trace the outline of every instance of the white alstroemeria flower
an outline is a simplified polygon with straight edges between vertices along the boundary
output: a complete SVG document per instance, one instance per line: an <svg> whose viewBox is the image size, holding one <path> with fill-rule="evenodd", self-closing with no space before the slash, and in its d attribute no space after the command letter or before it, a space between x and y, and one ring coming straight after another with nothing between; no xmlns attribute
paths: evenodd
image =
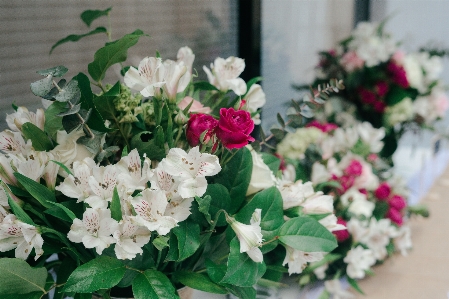
<svg viewBox="0 0 449 299"><path fill-rule="evenodd" d="M0 132L0 150L5 153L12 154L23 154L25 155L31 150L32 146L31 140L25 141L21 133L19 132L15 132L8 130L4 130L6 131Z"/></svg>
<svg viewBox="0 0 449 299"><path fill-rule="evenodd" d="M163 86L163 89L166 95L169 100L176 101L176 97L177 93L184 91L190 81L190 76L188 80L181 80L186 74L191 75L187 73L187 68L182 61L177 62L170 60L166 60L163 62L165 70L163 79L165 83Z"/></svg>
<svg viewBox="0 0 449 299"><path fill-rule="evenodd" d="M30 155L34 158L28 159L22 156L20 156L16 159L13 160L13 164L16 168L18 172L37 182L41 178L44 173L46 162L42 159L42 155L39 155L36 151L35 155Z"/></svg>
<svg viewBox="0 0 449 299"><path fill-rule="evenodd" d="M354 279L360 279L365 277L365 271L370 269L371 266L375 264L376 260L373 251L369 249L365 249L360 245L354 248L349 251L344 259L344 262L347 263L347 267L346 272L348 276Z"/></svg>
<svg viewBox="0 0 449 299"><path fill-rule="evenodd" d="M322 252L306 252L295 249L289 246L285 245L286 251L286 255L282 265L288 264L288 269L289 275L294 274L300 274L304 270L307 265L307 263L319 261L323 259L326 253Z"/></svg>
<svg viewBox="0 0 449 299"><path fill-rule="evenodd" d="M263 256L261 251L259 247L261 246L263 241L262 236L260 224L261 220L261 209L256 209L253 213L249 225L239 222L225 213L226 220L231 226L231 227L236 234L238 239L240 243L240 253L246 252L251 259L256 262L263 262Z"/></svg>
<svg viewBox="0 0 449 299"><path fill-rule="evenodd" d="M378 222L375 218L371 218L365 234L361 236L360 241L373 251L374 257L378 260L383 260L387 256L387 252L386 247L390 242L390 238L395 237L397 233L396 229L391 223L390 219L380 219Z"/></svg>
<svg viewBox="0 0 449 299"><path fill-rule="evenodd" d="M333 299L350 299L354 298L354 295L352 294L343 287L339 279L335 279L331 280L326 280L324 283L325 289L331 294Z"/></svg>
<svg viewBox="0 0 449 299"><path fill-rule="evenodd" d="M340 200L341 204L345 207L349 206L352 202L356 200L361 199L367 200L367 196L359 191L357 188L351 187L351 188L347 190L344 194L341 195Z"/></svg>
<svg viewBox="0 0 449 299"><path fill-rule="evenodd" d="M142 248L151 238L151 232L145 227L134 225L130 220L126 219L119 223L119 229L114 232L113 236L116 241L115 248L115 253L117 258L123 260L128 259L130 260L136 257L137 254L142 254L143 252Z"/></svg>
<svg viewBox="0 0 449 299"><path fill-rule="evenodd" d="M92 170L97 167L93 159L87 158L82 161L75 161L73 164L73 175L69 175L65 178L64 182L60 183L55 189L61 192L65 195L71 198L76 198L79 202L83 201L88 197L93 194L89 185L89 178L92 174Z"/></svg>
<svg viewBox="0 0 449 299"><path fill-rule="evenodd" d="M372 126L369 122L365 122L358 124L357 129L357 130L361 140L369 146L372 153L379 153L382 149L385 143L381 140L385 137L385 128L381 128L377 129Z"/></svg>
<svg viewBox="0 0 449 299"><path fill-rule="evenodd" d="M88 178L88 182L93 195L92 195L85 199L85 202L89 204L93 208L107 208L108 202L112 200L113 192L114 188L117 186L118 180L119 168L114 165L110 165L106 166L102 166L96 167L92 170L92 175Z"/></svg>
<svg viewBox="0 0 449 299"><path fill-rule="evenodd" d="M262 88L259 84L253 84L248 91L245 96L244 99L246 102L244 106L245 109L251 113L255 113L258 109L263 107L265 105L266 101L266 96ZM257 125L261 123L260 116L260 114L257 114L257 116L253 117L254 124Z"/></svg>
<svg viewBox="0 0 449 299"><path fill-rule="evenodd" d="M69 134L64 130L57 131L56 140L58 144L51 152L55 157L57 161L63 164L69 168L72 168L72 163L75 161L81 161L88 157L93 158L95 155L90 152L87 147L81 144L77 143L77 141L80 137L85 136L84 132L80 129L81 130L75 130L69 133ZM64 172L61 168L60 174L65 176Z"/></svg>
<svg viewBox="0 0 449 299"><path fill-rule="evenodd" d="M304 202L299 206L303 206L303 213L308 214L322 214L333 213L333 197L329 195L323 195L323 192L319 191L320 192L316 192L313 196L306 198Z"/></svg>
<svg viewBox="0 0 449 299"><path fill-rule="evenodd" d="M12 185L17 186L18 182L14 175L14 171L11 166L11 160L4 155L0 153L0 179L6 183Z"/></svg>
<svg viewBox="0 0 449 299"><path fill-rule="evenodd" d="M395 249L400 252L403 256L407 255L409 250L412 249L411 230L409 226L405 225L402 225L398 230L397 235L394 239L394 241Z"/></svg>
<svg viewBox="0 0 449 299"><path fill-rule="evenodd" d="M341 230L345 230L346 228L344 225L340 224L337 223L337 217L333 214L331 214L319 220L318 222L331 232Z"/></svg>
<svg viewBox="0 0 449 299"><path fill-rule="evenodd" d="M316 276L318 279L322 280L326 277L326 273L325 273L328 268L328 264L326 263L314 269L313 272Z"/></svg>
<svg viewBox="0 0 449 299"><path fill-rule="evenodd" d="M35 251L35 261L43 254L42 246L43 244L43 240L37 228L31 225L24 223L17 219L14 214L9 214L5 216L0 224L0 251L4 252L15 249L15 257L26 260L34 247Z"/></svg>
<svg viewBox="0 0 449 299"><path fill-rule="evenodd" d="M246 194L247 196L268 188L274 186L276 182L276 179L274 175L267 165L264 162L261 154L256 152L250 145L245 146L249 149L252 157L253 165L250 182Z"/></svg>
<svg viewBox="0 0 449 299"><path fill-rule="evenodd" d="M216 87L221 91L226 92L231 89L235 94L239 96L245 94L247 90L246 84L243 79L239 78L245 67L245 63L243 59L235 57L230 57L225 60L225 59L218 57L211 65L211 71L205 66L203 66L203 70L206 72L209 82Z"/></svg>
<svg viewBox="0 0 449 299"><path fill-rule="evenodd" d="M146 188L146 184L149 178L147 176L151 161L147 158L145 158L143 166L137 149L133 149L127 156L121 158L121 159L116 165L119 171L118 177L119 185L126 189L126 193L131 194L136 190L142 190Z"/></svg>
<svg viewBox="0 0 449 299"><path fill-rule="evenodd" d="M371 217L375 207L374 203L366 199L366 195L365 197L359 196L357 196L353 198L352 202L349 206L348 212L349 212L357 216L360 216Z"/></svg>
<svg viewBox="0 0 449 299"><path fill-rule="evenodd" d="M170 216L174 218L178 222L185 220L191 214L190 209L193 198L185 198L185 199L181 197L178 190L180 181L179 178L173 176L165 172L159 165L154 171L154 174L150 180L152 190L160 190L164 192L169 203L165 211L165 216Z"/></svg>
<svg viewBox="0 0 449 299"><path fill-rule="evenodd" d="M160 58L150 57L145 57L139 64L138 69L131 67L126 73L124 77L124 83L132 89L138 90L144 97L148 97L153 96L158 94L158 89L162 87L165 83L163 79L165 71L164 66Z"/></svg>
<svg viewBox="0 0 449 299"><path fill-rule="evenodd" d="M184 46L179 49L177 53L177 61L180 62L180 61L184 62L185 66L186 66L189 73L192 73L193 61L194 63L195 56L190 48L186 46Z"/></svg>
<svg viewBox="0 0 449 299"><path fill-rule="evenodd" d="M312 169L311 180L314 185L324 182L326 182L330 179L332 175L331 174L325 166L319 162L314 162L314 164L312 165Z"/></svg>
<svg viewBox="0 0 449 299"><path fill-rule="evenodd" d="M82 243L87 248L95 248L97 253L101 254L105 248L108 248L111 244L115 243L115 239L111 236L115 231L119 229L119 225L117 221L111 218L111 211L108 209L97 209L87 208L83 215L83 220L78 219L74 219L73 223L67 236L70 241L77 243Z"/></svg>
<svg viewBox="0 0 449 299"><path fill-rule="evenodd" d="M354 242L359 242L367 236L369 231L368 230L368 221L361 221L354 217L353 217L346 224L348 232L350 233L354 240Z"/></svg>
<svg viewBox="0 0 449 299"><path fill-rule="evenodd" d="M193 148L187 153L183 150L179 148L172 148L164 159L160 163L160 165L164 171L173 176L180 178L179 193L182 198L189 198L197 196L202 196L205 192L207 188L207 182L204 176L212 176L218 173L221 169L218 158L217 156L205 153L200 153L198 146Z"/></svg>
<svg viewBox="0 0 449 299"><path fill-rule="evenodd" d="M167 199L163 191L158 191L146 189L140 193L141 194L131 199L130 201L137 215L128 217L136 224L147 227L151 231L156 231L160 235L166 235L173 228L177 225L177 221L172 217L164 215L168 204Z"/></svg>
<svg viewBox="0 0 449 299"><path fill-rule="evenodd" d="M311 182L301 183L303 181L299 180L295 182L281 181L278 187L282 197L283 201L283 209L285 210L294 207L300 206L304 202L306 198L313 196L315 193L313 186Z"/></svg>
<svg viewBox="0 0 449 299"><path fill-rule="evenodd" d="M22 107L18 107L17 111L13 113L6 116L6 121L9 127L13 131L21 131L23 124L27 122L30 122L35 125L42 130L44 130L45 118L43 109L37 109L36 113L29 111L26 107L20 106Z"/></svg>

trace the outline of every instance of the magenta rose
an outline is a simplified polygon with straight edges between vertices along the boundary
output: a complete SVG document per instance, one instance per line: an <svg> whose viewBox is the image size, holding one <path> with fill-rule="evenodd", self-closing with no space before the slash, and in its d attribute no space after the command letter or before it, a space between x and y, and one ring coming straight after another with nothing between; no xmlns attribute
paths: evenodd
<svg viewBox="0 0 449 299"><path fill-rule="evenodd" d="M377 198L381 200L385 200L390 196L391 192L391 188L387 182L382 182L375 191L374 193Z"/></svg>
<svg viewBox="0 0 449 299"><path fill-rule="evenodd" d="M359 176L362 174L363 168L362 164L357 160L352 160L345 170L344 171L346 175L353 176Z"/></svg>
<svg viewBox="0 0 449 299"><path fill-rule="evenodd" d="M218 122L217 132L217 136L222 143L224 147L230 149L237 148L241 148L248 144L248 142L256 140L250 135L254 128L254 123L249 112L242 110L237 110L237 111L232 108L220 108L220 118Z"/></svg>
<svg viewBox="0 0 449 299"><path fill-rule="evenodd" d="M215 133L218 123L218 121L210 115L198 113L199 114L192 114L187 124L186 135L187 140L190 146L197 146L200 142L200 137L203 132L207 131L207 133L205 134L203 142L208 142Z"/></svg>
<svg viewBox="0 0 449 299"><path fill-rule="evenodd" d="M346 240L350 237L350 235L347 229L343 229L345 230L339 230L331 232L335 235L335 236L338 242L342 242ZM341 224L345 226L347 225L346 221L339 217L338 216L337 223L337 224Z"/></svg>
<svg viewBox="0 0 449 299"><path fill-rule="evenodd" d="M401 226L403 223L403 218L401 212L395 209L396 208L391 208L387 211L386 216L386 218L390 219L393 223L395 223L399 226Z"/></svg>
<svg viewBox="0 0 449 299"><path fill-rule="evenodd" d="M406 206L407 205L405 200L402 196L398 195L394 195L389 199L388 203L390 207L394 208L399 211L405 208Z"/></svg>

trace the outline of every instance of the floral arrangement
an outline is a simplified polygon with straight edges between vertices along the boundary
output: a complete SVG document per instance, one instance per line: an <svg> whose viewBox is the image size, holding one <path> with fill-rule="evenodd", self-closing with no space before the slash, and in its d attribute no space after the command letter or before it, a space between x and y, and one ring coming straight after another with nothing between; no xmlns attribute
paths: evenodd
<svg viewBox="0 0 449 299"><path fill-rule="evenodd" d="M442 68L442 59L436 52L424 51L408 53L399 48L399 44L391 35L384 30L384 24L360 22L348 38L340 42L336 48L331 50L320 53L320 61L316 68L316 78L312 86L324 82L330 78L337 78L344 81L346 88L338 97L326 103L325 115L321 118L342 125L347 124L349 115L354 113L359 120L369 122L376 128L384 127L386 135L384 140L385 146L380 155L390 158L396 149L398 140L406 130L418 130L424 128L431 128L435 121L444 117L449 104L444 85L440 79ZM348 113L341 115L341 111Z"/></svg>
<svg viewBox="0 0 449 299"><path fill-rule="evenodd" d="M289 274L300 273L300 285L308 285L317 280L325 280L325 288L320 298L327 298L331 295L341 298L352 298L351 294L340 285L340 278L346 277L351 286L363 293L356 282L372 272L372 267L376 264L381 263L397 250L405 256L412 245L410 237L411 233L406 220L413 214L428 215L424 206L407 207L407 191L403 182L393 174L389 164L378 155L383 149L384 128L376 129L369 122L357 123L344 129L332 123L322 123L315 120L302 127L290 132L278 143L276 151L284 159L283 176L310 182L303 184L302 190L318 190L333 198L326 213L334 213L337 218L337 224L347 228L333 231L340 245L329 254L324 254L320 260L304 259L303 266L294 270L289 267ZM306 140L301 146L296 146L299 140Z"/></svg>
<svg viewBox="0 0 449 299"><path fill-rule="evenodd" d="M122 67L124 79L114 84L103 84L105 74L112 65L126 63L127 50L146 35L137 30L99 48L88 68L88 75L80 73L70 80L62 79L68 69L60 66L37 72L43 78L31 84L31 91L42 99L43 107L34 112L13 105L15 112L5 117L9 128L0 133L0 273L2 298L49 298L53 290L55 298L91 298L93 294L105 298L124 296L139 298L178 298L177 289L187 286L207 292L222 294L231 293L240 298L256 298L254 284L276 285L285 270L270 255L274 250L291 272L300 272L309 253L315 253L307 261L318 261L338 246L333 231L344 228L333 213L332 197L313 190L311 183L287 182L276 176L281 160L271 154L256 152L260 145L251 135L266 97L256 79L245 83L239 76L245 66L244 61L238 57L217 58L209 68L204 67L209 82L195 80L192 68L194 53L186 46L178 51L177 60L162 59L159 55L144 58L137 67ZM86 11L80 16L88 26L96 19L110 14L111 9L100 11ZM57 42L52 49L66 42L99 33L111 34L109 29L100 27L84 35L71 35ZM298 114L290 116L297 120L302 112L299 106ZM337 89L338 82L333 82L331 89Z"/></svg>

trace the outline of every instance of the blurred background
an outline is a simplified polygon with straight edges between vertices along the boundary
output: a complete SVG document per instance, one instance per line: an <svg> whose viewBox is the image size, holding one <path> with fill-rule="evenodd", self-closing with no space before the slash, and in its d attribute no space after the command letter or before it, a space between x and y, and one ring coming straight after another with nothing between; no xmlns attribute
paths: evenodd
<svg viewBox="0 0 449 299"><path fill-rule="evenodd" d="M389 17L386 27L397 40L401 40L405 50L414 51L425 45L447 48L449 1L445 0L194 0L190 1L176 0L99 0L92 1L28 0L14 1L0 0L0 102L1 120L12 111L11 104L24 105L33 109L40 105L39 99L30 93L29 84L41 78L35 71L63 64L70 69L67 78L80 72L87 73L87 64L93 60L94 53L107 41L106 35L96 35L87 37L78 42L63 44L49 54L52 44L70 34L82 34L101 26L108 26L107 18L96 19L89 30L80 18L81 12L88 9L105 9L112 6L111 17L112 38L116 39L139 28L151 36L142 39L128 51L129 64L137 65L143 57L154 56L157 50L164 59L169 58L174 59L178 49L183 46L190 46L196 55L195 67L200 77L205 79L203 65L209 66L217 56L223 57L238 56L246 60L246 69L242 76L245 80L258 75L263 77L262 85L268 99L262 115L264 128L268 128L276 122L276 112L283 113L292 98L297 99L301 96L292 88L292 84L307 84L312 80L314 67L318 61L318 52L332 48L337 42L346 37L358 22L370 20L379 22ZM430 147L432 135L420 136L418 146ZM449 63L445 58L445 71L443 79L449 83ZM120 76L117 69L108 76ZM407 144L413 143L413 138L405 138ZM0 129L4 129L5 123L1 122Z"/></svg>

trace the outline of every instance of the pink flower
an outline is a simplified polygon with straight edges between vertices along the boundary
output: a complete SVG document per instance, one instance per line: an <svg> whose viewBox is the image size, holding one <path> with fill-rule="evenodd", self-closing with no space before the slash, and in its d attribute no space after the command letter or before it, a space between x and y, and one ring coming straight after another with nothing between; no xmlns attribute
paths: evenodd
<svg viewBox="0 0 449 299"><path fill-rule="evenodd" d="M366 104L372 104L376 102L377 100L375 93L374 93L371 91L364 88L360 88L358 89L359 97L360 97L362 102Z"/></svg>
<svg viewBox="0 0 449 299"><path fill-rule="evenodd" d="M347 190L353 186L355 180L354 176L351 176L345 175L341 177L338 180L341 185L341 188L338 190L340 194L344 194Z"/></svg>
<svg viewBox="0 0 449 299"><path fill-rule="evenodd" d="M218 125L218 121L210 115L198 113L199 114L192 114L187 124L186 135L187 140L190 146L197 146L200 142L200 137L203 132L207 131L202 141L206 143L212 138L215 133L216 129Z"/></svg>
<svg viewBox="0 0 449 299"><path fill-rule="evenodd" d="M398 65L403 65L404 59L406 54L405 52L401 50L397 50L393 55L391 59L393 61Z"/></svg>
<svg viewBox="0 0 449 299"><path fill-rule="evenodd" d="M314 120L305 125L307 126L305 127L314 127L320 130L325 133L332 131L338 128L338 125L331 123L320 123L319 121L315 120Z"/></svg>
<svg viewBox="0 0 449 299"><path fill-rule="evenodd" d="M189 110L189 112L191 112L209 114L211 111L210 107L206 107L198 101L189 96L186 96L178 105L179 108L183 110L193 101L193 102Z"/></svg>
<svg viewBox="0 0 449 299"><path fill-rule="evenodd" d="M380 97L382 97L386 95L389 89L389 88L388 84L384 81L378 81L375 86L376 92L377 90L377 95Z"/></svg>
<svg viewBox="0 0 449 299"><path fill-rule="evenodd" d="M388 203L390 207L400 211L405 208L407 204L406 203L405 199L402 196L398 195L394 195L389 199Z"/></svg>
<svg viewBox="0 0 449 299"><path fill-rule="evenodd" d="M370 162L374 162L378 159L378 155L374 153L370 153L367 158L367 161Z"/></svg>
<svg viewBox="0 0 449 299"><path fill-rule="evenodd" d="M446 111L449 107L449 102L448 98L446 94L442 92L442 93L439 94L435 100L435 107L437 111L439 116L442 117L444 116Z"/></svg>
<svg viewBox="0 0 449 299"><path fill-rule="evenodd" d="M363 167L361 163L357 160L352 160L349 165L348 165L344 171L344 173L350 176L360 176L362 173Z"/></svg>
<svg viewBox="0 0 449 299"><path fill-rule="evenodd" d="M386 214L386 218L390 219L393 223L395 223L399 226L401 226L403 223L403 218L401 212L397 210L396 209L391 207L387 212Z"/></svg>
<svg viewBox="0 0 449 299"><path fill-rule="evenodd" d="M367 195L368 195L368 191L364 188L362 189L357 190L362 194Z"/></svg>
<svg viewBox="0 0 449 299"><path fill-rule="evenodd" d="M391 192L391 188L387 182L382 182L375 191L374 193L376 197L380 200L385 200L390 196Z"/></svg>
<svg viewBox="0 0 449 299"><path fill-rule="evenodd" d="M373 106L375 111L381 113L383 113L385 111L386 105L384 102L380 101L376 101Z"/></svg>
<svg viewBox="0 0 449 299"><path fill-rule="evenodd" d="M344 69L348 72L350 72L363 68L364 64L365 64L364 60L359 57L355 51L351 51L346 53L345 53L341 59L341 63Z"/></svg>
<svg viewBox="0 0 449 299"><path fill-rule="evenodd" d="M237 148L241 148L247 145L251 140L251 142L255 140L254 138L250 136L250 135L254 128L254 123L249 112L242 110L237 110L237 111L232 108L220 108L220 118L218 122L217 132L217 136L225 147L229 149Z"/></svg>
<svg viewBox="0 0 449 299"><path fill-rule="evenodd" d="M407 79L406 71L405 70L402 66L397 64L392 61L390 61L390 62L387 66L387 70L391 76L392 77L392 81L398 85L403 88L407 88L409 87L409 83Z"/></svg>
<svg viewBox="0 0 449 299"><path fill-rule="evenodd" d="M335 235L335 236L338 242L342 242L346 240L350 237L350 235L347 229L342 229L344 230L339 230L331 232ZM338 216L337 223L338 224L340 224L346 226L346 221L339 217Z"/></svg>

